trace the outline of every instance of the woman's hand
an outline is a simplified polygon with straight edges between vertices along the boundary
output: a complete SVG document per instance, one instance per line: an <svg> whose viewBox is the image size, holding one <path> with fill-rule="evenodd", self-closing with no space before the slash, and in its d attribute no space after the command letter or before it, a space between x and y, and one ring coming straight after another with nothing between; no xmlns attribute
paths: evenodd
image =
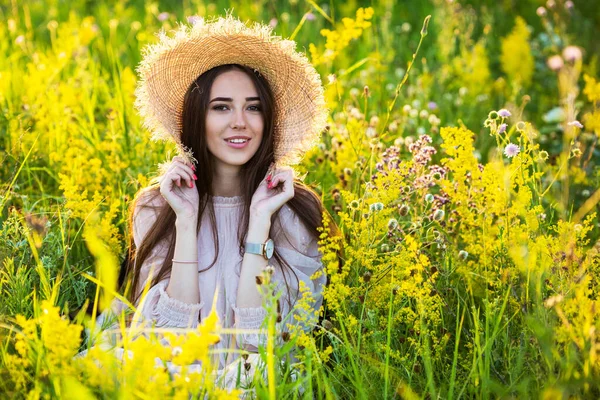
<svg viewBox="0 0 600 400"><path fill-rule="evenodd" d="M181 156L175 156L172 161L166 172L162 177L160 183L160 192L161 194L174 211L178 219L191 219L195 222L197 217L199 204L199 195L196 186L194 182L197 178L195 174L195 167L191 164L187 164Z"/></svg>
<svg viewBox="0 0 600 400"><path fill-rule="evenodd" d="M268 173L264 180L258 186L252 198L250 209L251 217L269 218L282 206L294 196L294 170L290 167L283 167L273 171L272 173Z"/></svg>

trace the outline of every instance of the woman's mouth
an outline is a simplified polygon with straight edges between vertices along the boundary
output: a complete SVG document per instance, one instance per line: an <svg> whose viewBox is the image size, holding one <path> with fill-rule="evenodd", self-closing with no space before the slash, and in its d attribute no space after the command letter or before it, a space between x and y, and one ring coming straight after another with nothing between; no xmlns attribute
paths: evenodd
<svg viewBox="0 0 600 400"><path fill-rule="evenodd" d="M231 147L238 149L244 148L248 144L251 139L247 137L231 137L223 140Z"/></svg>

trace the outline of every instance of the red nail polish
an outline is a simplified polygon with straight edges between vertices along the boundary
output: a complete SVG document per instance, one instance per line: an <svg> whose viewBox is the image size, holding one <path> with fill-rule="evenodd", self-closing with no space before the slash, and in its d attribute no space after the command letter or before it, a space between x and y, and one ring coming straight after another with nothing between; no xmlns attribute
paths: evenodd
<svg viewBox="0 0 600 400"><path fill-rule="evenodd" d="M191 167L194 172L196 169L196 167L192 164L192 165Z"/></svg>
<svg viewBox="0 0 600 400"><path fill-rule="evenodd" d="M267 177L267 182L269 182L273 179L272 178L270 173Z"/></svg>
<svg viewBox="0 0 600 400"><path fill-rule="evenodd" d="M196 180L197 180L197 177L194 173L193 175L193 179Z"/></svg>
<svg viewBox="0 0 600 400"><path fill-rule="evenodd" d="M269 182L267 187L269 188L267 189L271 189L272 188L272 184L273 183Z"/></svg>

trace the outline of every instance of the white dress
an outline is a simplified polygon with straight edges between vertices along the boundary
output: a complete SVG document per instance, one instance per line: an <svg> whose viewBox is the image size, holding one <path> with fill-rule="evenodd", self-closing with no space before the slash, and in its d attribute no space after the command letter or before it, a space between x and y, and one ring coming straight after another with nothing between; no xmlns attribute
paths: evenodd
<svg viewBox="0 0 600 400"><path fill-rule="evenodd" d="M168 278L149 289L141 311L142 319L152 325L163 328L194 328L211 313L216 293L215 308L222 328L237 328L243 330L259 330L267 313L262 307L247 307L235 304L242 260L238 236L238 227L240 223L244 205L242 197L215 197L211 198L214 206L219 243L219 250L217 261L213 267L199 274L200 304L186 304L167 295ZM316 238L310 233L290 207L283 205L272 225L270 236L274 241L277 252L285 259L298 280L286 269L285 273L290 290L289 296L285 286L282 269L273 258L269 263L275 267L273 278L282 294L280 301L282 318L288 323L292 323L293 318L285 318L290 312L288 299L290 294L293 305L299 294L299 281L303 282L313 295L314 324L317 320L316 314L322 303L322 290L326 280ZM158 195L153 202L144 202L142 197L134 211L133 222L133 236L135 244L139 246L156 218L158 208L166 201ZM214 257L215 249L208 211L204 213L198 239L198 271L208 268ZM254 333L244 333L236 335L222 335L215 349L245 348L250 351L256 351L267 335ZM139 291L143 288L153 265L156 273L166 256L166 243L159 243L141 267ZM230 388L232 378L237 375L240 360L237 354L223 352L219 358L219 375L224 377ZM111 308L100 315L98 322L105 324L111 313L119 313L126 306L116 299ZM253 370L260 359L257 354L251 354L247 361ZM314 328L313 323L301 328L308 331ZM310 278L318 271L322 271L314 278ZM288 329L279 326L279 331Z"/></svg>

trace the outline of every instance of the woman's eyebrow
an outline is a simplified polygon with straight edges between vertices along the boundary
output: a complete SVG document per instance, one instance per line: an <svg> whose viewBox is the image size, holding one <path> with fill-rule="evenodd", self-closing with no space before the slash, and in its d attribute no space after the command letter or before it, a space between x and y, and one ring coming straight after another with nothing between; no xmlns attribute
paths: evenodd
<svg viewBox="0 0 600 400"><path fill-rule="evenodd" d="M209 102L209 104L213 102L219 101L228 102L232 102L233 100L232 98L226 97L216 97ZM246 97L245 101L257 101L261 99L258 97Z"/></svg>

